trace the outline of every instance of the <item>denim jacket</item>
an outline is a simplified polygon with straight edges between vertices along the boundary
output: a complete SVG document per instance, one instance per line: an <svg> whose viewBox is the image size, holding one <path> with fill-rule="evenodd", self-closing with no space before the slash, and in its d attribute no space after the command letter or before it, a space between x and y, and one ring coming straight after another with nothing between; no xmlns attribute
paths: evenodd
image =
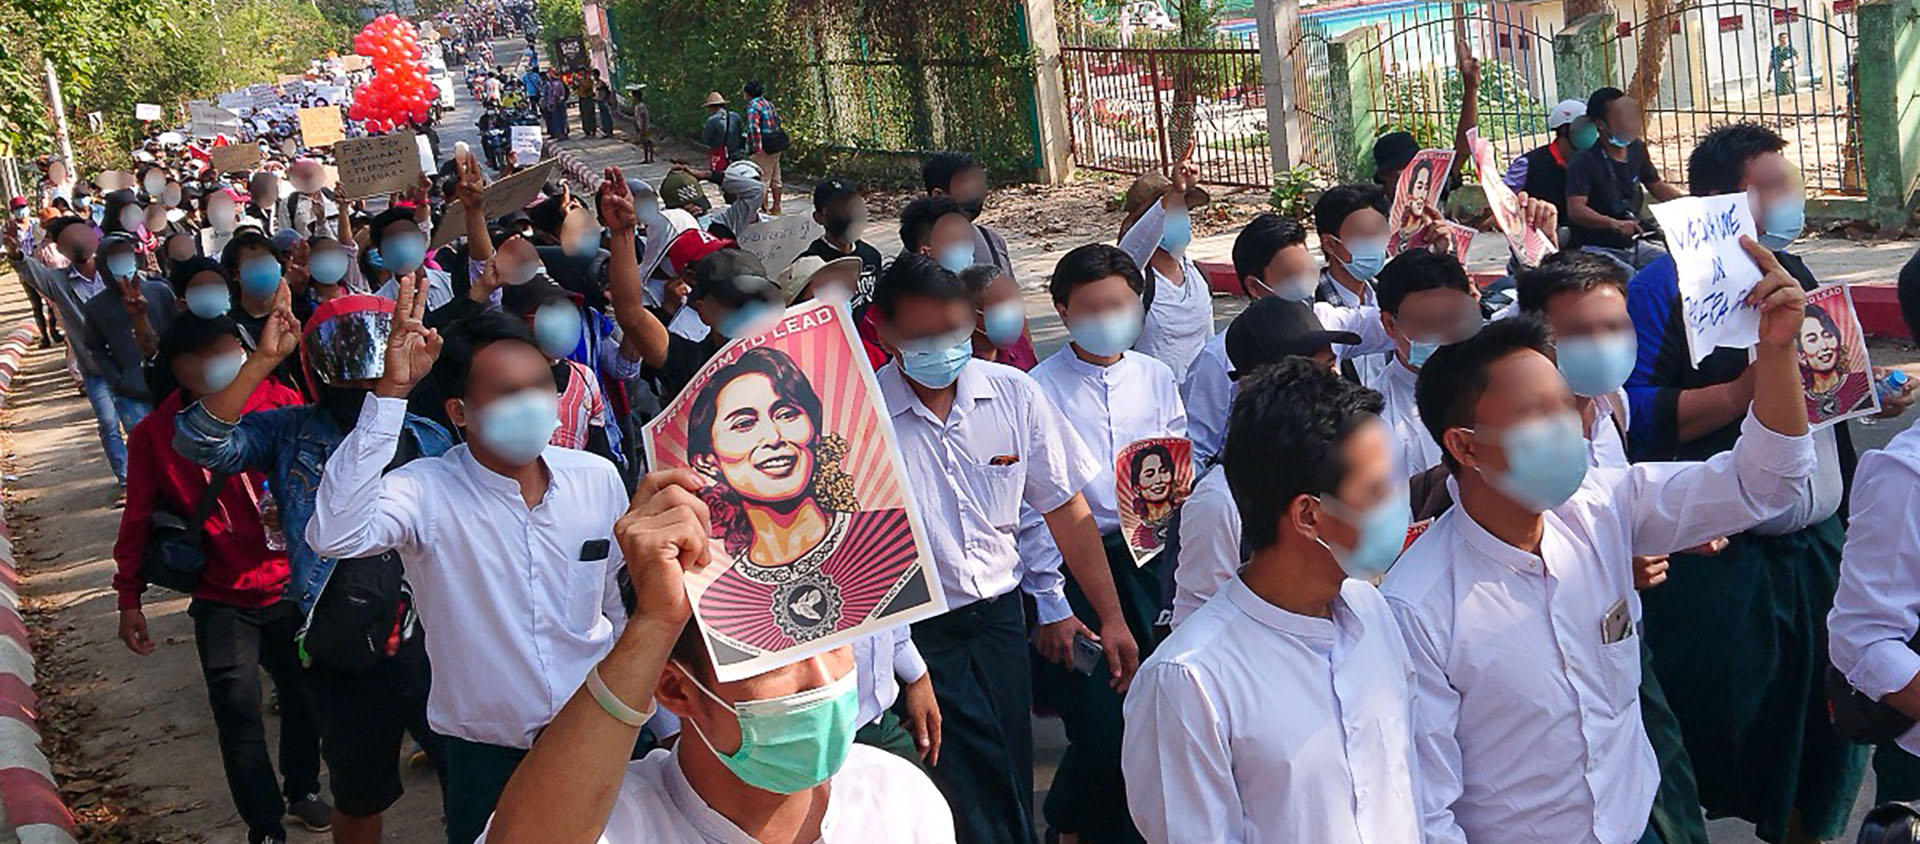
<svg viewBox="0 0 1920 844"><path fill-rule="evenodd" d="M176 417L174 448L183 456L212 470L230 472L252 469L265 473L278 507L290 563L289 597L296 599L304 616L310 613L338 560L315 554L305 540L307 523L312 515L324 464L346 434L323 409L311 405L279 408L246 414L236 425L218 419L197 402ZM452 447L450 435L433 421L409 413L404 428L418 446L418 457L436 457Z"/></svg>

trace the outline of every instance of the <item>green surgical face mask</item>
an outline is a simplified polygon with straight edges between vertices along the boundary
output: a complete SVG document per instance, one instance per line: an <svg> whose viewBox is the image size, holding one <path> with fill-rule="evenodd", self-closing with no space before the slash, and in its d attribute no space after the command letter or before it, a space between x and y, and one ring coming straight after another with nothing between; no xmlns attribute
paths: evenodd
<svg viewBox="0 0 1920 844"><path fill-rule="evenodd" d="M1597 128L1590 124L1577 127L1571 134L1571 142L1576 149L1583 151L1592 147L1598 139L1599 134Z"/></svg>
<svg viewBox="0 0 1920 844"><path fill-rule="evenodd" d="M695 687L736 716L741 734L740 748L732 754L718 752L693 720L683 719L714 755L736 776L749 786L774 793L791 794L813 788L831 778L843 764L853 742L858 705L856 672L849 670L845 676L824 686L781 697L728 703L698 681L683 665L681 670Z"/></svg>

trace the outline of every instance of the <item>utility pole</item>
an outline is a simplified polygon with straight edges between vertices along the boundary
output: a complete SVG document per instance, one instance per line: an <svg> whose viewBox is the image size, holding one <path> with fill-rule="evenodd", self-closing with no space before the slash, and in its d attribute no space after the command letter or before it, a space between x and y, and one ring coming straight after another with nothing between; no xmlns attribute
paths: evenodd
<svg viewBox="0 0 1920 844"><path fill-rule="evenodd" d="M66 161L69 172L74 172L73 154L69 137L67 120L62 100L59 80L53 63L50 58L45 61L46 86L48 103L54 114L57 138L62 158Z"/></svg>

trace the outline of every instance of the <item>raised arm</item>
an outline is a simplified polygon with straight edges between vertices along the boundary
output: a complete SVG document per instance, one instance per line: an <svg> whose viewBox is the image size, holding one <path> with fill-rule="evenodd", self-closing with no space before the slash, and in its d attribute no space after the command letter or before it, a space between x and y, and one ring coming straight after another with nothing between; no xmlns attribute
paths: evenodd
<svg viewBox="0 0 1920 844"><path fill-rule="evenodd" d="M663 366L666 360L669 341L667 328L645 305L642 273L635 247L637 221L632 197L619 168L609 167L606 171L598 196L599 216L610 232L608 272L608 295L614 311L614 317L623 332L622 349L629 359L638 359L655 368Z"/></svg>
<svg viewBox="0 0 1920 844"><path fill-rule="evenodd" d="M454 156L459 179L455 187L456 198L462 205L467 243L467 254L470 261L484 264L495 254L487 226L484 205L485 181L478 164L470 152Z"/></svg>

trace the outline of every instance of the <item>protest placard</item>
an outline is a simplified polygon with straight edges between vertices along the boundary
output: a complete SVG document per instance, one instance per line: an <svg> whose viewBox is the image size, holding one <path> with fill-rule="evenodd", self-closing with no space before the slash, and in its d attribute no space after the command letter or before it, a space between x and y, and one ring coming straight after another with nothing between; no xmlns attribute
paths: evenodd
<svg viewBox="0 0 1920 844"><path fill-rule="evenodd" d="M1427 245L1419 238L1427 221L1424 212L1430 206L1437 207L1450 175L1454 154L1453 150L1428 149L1419 151L1400 174L1389 216L1389 256L1409 248Z"/></svg>
<svg viewBox="0 0 1920 844"><path fill-rule="evenodd" d="M240 123L238 116L229 110L204 101L190 101L188 105L189 113L189 133L199 137L212 137L219 134L238 134Z"/></svg>
<svg viewBox="0 0 1920 844"><path fill-rule="evenodd" d="M162 119L162 110L160 105L151 103L135 103L135 119L145 121L149 121Z"/></svg>
<svg viewBox="0 0 1920 844"><path fill-rule="evenodd" d="M421 172L433 172L437 169L435 163L430 139L424 135L416 135L414 139Z"/></svg>
<svg viewBox="0 0 1920 844"><path fill-rule="evenodd" d="M488 219L493 219L514 211L521 210L541 196L542 189L557 163L557 159L550 159L532 167L515 173L486 186L483 196L483 214ZM429 246L436 249L465 233L464 204L457 199L448 204L430 240Z"/></svg>
<svg viewBox="0 0 1920 844"><path fill-rule="evenodd" d="M340 196L345 199L354 199L410 190L416 186L422 171L412 131L402 130L380 135L342 140L334 145L335 160L339 175Z"/></svg>
<svg viewBox="0 0 1920 844"><path fill-rule="evenodd" d="M1692 364L1698 364L1717 347L1747 348L1758 341L1759 310L1745 303L1745 297L1763 274L1741 245L1740 237L1754 237L1755 227L1745 192L1711 196L1685 197L1649 206L1664 235L1676 269L1686 339Z"/></svg>
<svg viewBox="0 0 1920 844"><path fill-rule="evenodd" d="M1809 293L1797 345L1809 424L1814 429L1824 428L1845 420L1878 412L1880 404L1873 382L1872 369L1863 331L1846 284L1830 284Z"/></svg>
<svg viewBox="0 0 1920 844"><path fill-rule="evenodd" d="M213 170L218 173L244 172L250 170L261 159L261 152L257 143L235 143L213 148L210 152L210 163Z"/></svg>
<svg viewBox="0 0 1920 844"><path fill-rule="evenodd" d="M1116 454L1114 471L1116 500L1121 532L1136 565L1145 565L1161 552L1180 506L1191 492L1193 477L1191 442L1185 438L1164 437L1139 440L1124 447Z"/></svg>
<svg viewBox="0 0 1920 844"><path fill-rule="evenodd" d="M780 217L750 225L737 235L736 242L739 247L757 256L769 272L777 273L792 263L818 233L818 227L808 215L788 214Z"/></svg>
<svg viewBox="0 0 1920 844"><path fill-rule="evenodd" d="M329 105L339 106L345 104L348 99L345 86L331 85L317 85L310 88L312 96Z"/></svg>
<svg viewBox="0 0 1920 844"><path fill-rule="evenodd" d="M539 126L512 125L510 129L510 150L519 162L537 161L541 158L544 140L542 130Z"/></svg>
<svg viewBox="0 0 1920 844"><path fill-rule="evenodd" d="M1478 233L1478 229L1449 220L1446 224L1448 235L1452 242L1454 256L1464 264L1467 258L1468 251Z"/></svg>
<svg viewBox="0 0 1920 844"><path fill-rule="evenodd" d="M356 54L351 54L340 57L340 66L344 71L351 72L367 70L371 66L369 57Z"/></svg>
<svg viewBox="0 0 1920 844"><path fill-rule="evenodd" d="M1491 144L1480 137L1476 128L1468 128L1467 137L1472 158L1497 228L1504 235L1510 250L1526 266L1537 266L1542 259L1556 250L1544 233L1527 225L1515 192L1504 183L1496 154Z"/></svg>
<svg viewBox="0 0 1920 844"><path fill-rule="evenodd" d="M277 75L277 84L284 86L290 83L295 83L304 82L304 75L296 73L294 74L281 74Z"/></svg>
<svg viewBox="0 0 1920 844"><path fill-rule="evenodd" d="M339 108L331 105L299 109L298 118L303 142L309 147L322 147L331 145L344 139L344 128Z"/></svg>
<svg viewBox="0 0 1920 844"><path fill-rule="evenodd" d="M688 596L719 680L726 683L777 668L889 628L938 615L947 607L878 386L845 308L814 300L795 306L771 322L722 347L669 406L642 429L649 467L692 469L707 485L700 494L712 513L711 562L686 574Z"/></svg>

